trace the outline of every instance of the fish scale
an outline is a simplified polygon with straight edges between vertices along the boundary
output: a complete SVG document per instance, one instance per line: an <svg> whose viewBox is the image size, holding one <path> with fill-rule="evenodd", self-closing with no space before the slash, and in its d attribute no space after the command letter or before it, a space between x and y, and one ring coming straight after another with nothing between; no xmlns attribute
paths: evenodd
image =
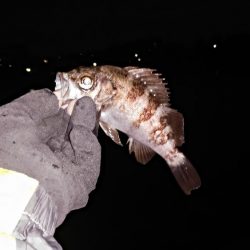
<svg viewBox="0 0 250 250"><path fill-rule="evenodd" d="M167 163L181 189L187 194L201 185L201 181L197 172L185 155L178 149L184 142L184 122L182 114L174 109L170 108L169 101L169 92L160 73L155 73L156 69L144 68L140 68L131 66L123 68L109 65L94 67L80 67L64 73L57 72L55 93L62 108L66 108L70 115L76 100L84 96L90 96L96 104L97 109L100 114L99 124L106 134L116 143L121 145L118 130L128 135L129 152L134 153L138 162L145 164L151 160L155 153L159 154Z"/></svg>

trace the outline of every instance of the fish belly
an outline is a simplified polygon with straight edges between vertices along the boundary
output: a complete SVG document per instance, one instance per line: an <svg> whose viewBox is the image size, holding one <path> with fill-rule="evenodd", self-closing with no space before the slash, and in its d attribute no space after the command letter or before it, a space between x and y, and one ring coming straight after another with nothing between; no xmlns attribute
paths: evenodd
<svg viewBox="0 0 250 250"><path fill-rule="evenodd" d="M164 112L164 107L159 106L154 113L149 119L144 121L139 124L137 122L139 119L140 115L147 106L147 100L140 99L133 103L133 105L128 105L126 106L122 104L111 107L107 110L102 112L99 120L108 124L113 128L118 130L126 134L130 137L147 146L160 155L165 159L166 152L170 150L170 147L174 146L172 142L167 143L157 144L157 138L154 138L153 132L160 128L160 118ZM170 127L166 127L164 132L165 138L171 129Z"/></svg>

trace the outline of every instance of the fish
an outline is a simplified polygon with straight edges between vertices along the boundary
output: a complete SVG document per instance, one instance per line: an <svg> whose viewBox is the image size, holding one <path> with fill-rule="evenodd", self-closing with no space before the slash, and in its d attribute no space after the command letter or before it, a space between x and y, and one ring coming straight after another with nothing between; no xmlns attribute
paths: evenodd
<svg viewBox="0 0 250 250"><path fill-rule="evenodd" d="M58 72L56 75L54 92L58 99L60 107L65 109L71 115L75 102L83 96L88 96L92 98L96 105L97 111L99 115L99 125L107 136L108 136L116 143L122 146L118 131L124 133L129 137L127 142L130 155L134 154L137 161L145 166L156 154L160 155L166 162L180 187L186 195L190 195L193 190L198 189L201 185L201 181L200 176L187 157L181 152L180 148L184 142L184 119L181 113L171 107L170 102L170 93L164 78L156 69L131 66L121 67L110 65L103 65L99 66L85 67L81 66L73 69L67 72Z"/></svg>

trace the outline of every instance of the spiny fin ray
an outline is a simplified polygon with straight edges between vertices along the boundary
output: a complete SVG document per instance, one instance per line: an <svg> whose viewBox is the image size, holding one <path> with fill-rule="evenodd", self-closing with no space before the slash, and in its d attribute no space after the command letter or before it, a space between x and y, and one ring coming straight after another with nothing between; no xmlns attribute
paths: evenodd
<svg viewBox="0 0 250 250"><path fill-rule="evenodd" d="M115 143L121 146L123 146L123 144L121 142L118 131L115 129L111 127L110 126L110 125L104 122L101 122L100 120L100 127L102 128L106 135L110 137Z"/></svg>
<svg viewBox="0 0 250 250"><path fill-rule="evenodd" d="M162 104L167 104L165 105L170 106L169 101L169 92L167 88L166 87L167 83L163 82L164 80L159 73L154 73L155 69L147 68L127 67L123 68L127 71L129 76L135 80L139 82L146 87L151 95L157 98L157 101Z"/></svg>

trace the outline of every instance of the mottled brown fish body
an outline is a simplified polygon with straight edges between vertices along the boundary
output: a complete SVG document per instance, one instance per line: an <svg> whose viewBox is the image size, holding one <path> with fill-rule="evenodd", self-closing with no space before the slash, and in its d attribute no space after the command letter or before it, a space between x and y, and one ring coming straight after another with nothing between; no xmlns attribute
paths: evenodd
<svg viewBox="0 0 250 250"><path fill-rule="evenodd" d="M169 98L167 89L162 79L159 74L154 74L154 70L146 68L127 67L122 68L111 66L101 66L88 68L81 67L66 73L60 73L57 76L56 94L63 105L67 100L76 100L86 95L90 96L95 102L98 108L101 112L100 119L100 126L109 137L116 143L121 144L117 129L129 135L129 149L130 153L134 152L136 158L140 163L145 164L157 153L165 159L181 188L186 194L190 194L192 190L200 187L200 179L198 174L186 157L178 149L184 142L183 116L175 110L169 107Z"/></svg>

